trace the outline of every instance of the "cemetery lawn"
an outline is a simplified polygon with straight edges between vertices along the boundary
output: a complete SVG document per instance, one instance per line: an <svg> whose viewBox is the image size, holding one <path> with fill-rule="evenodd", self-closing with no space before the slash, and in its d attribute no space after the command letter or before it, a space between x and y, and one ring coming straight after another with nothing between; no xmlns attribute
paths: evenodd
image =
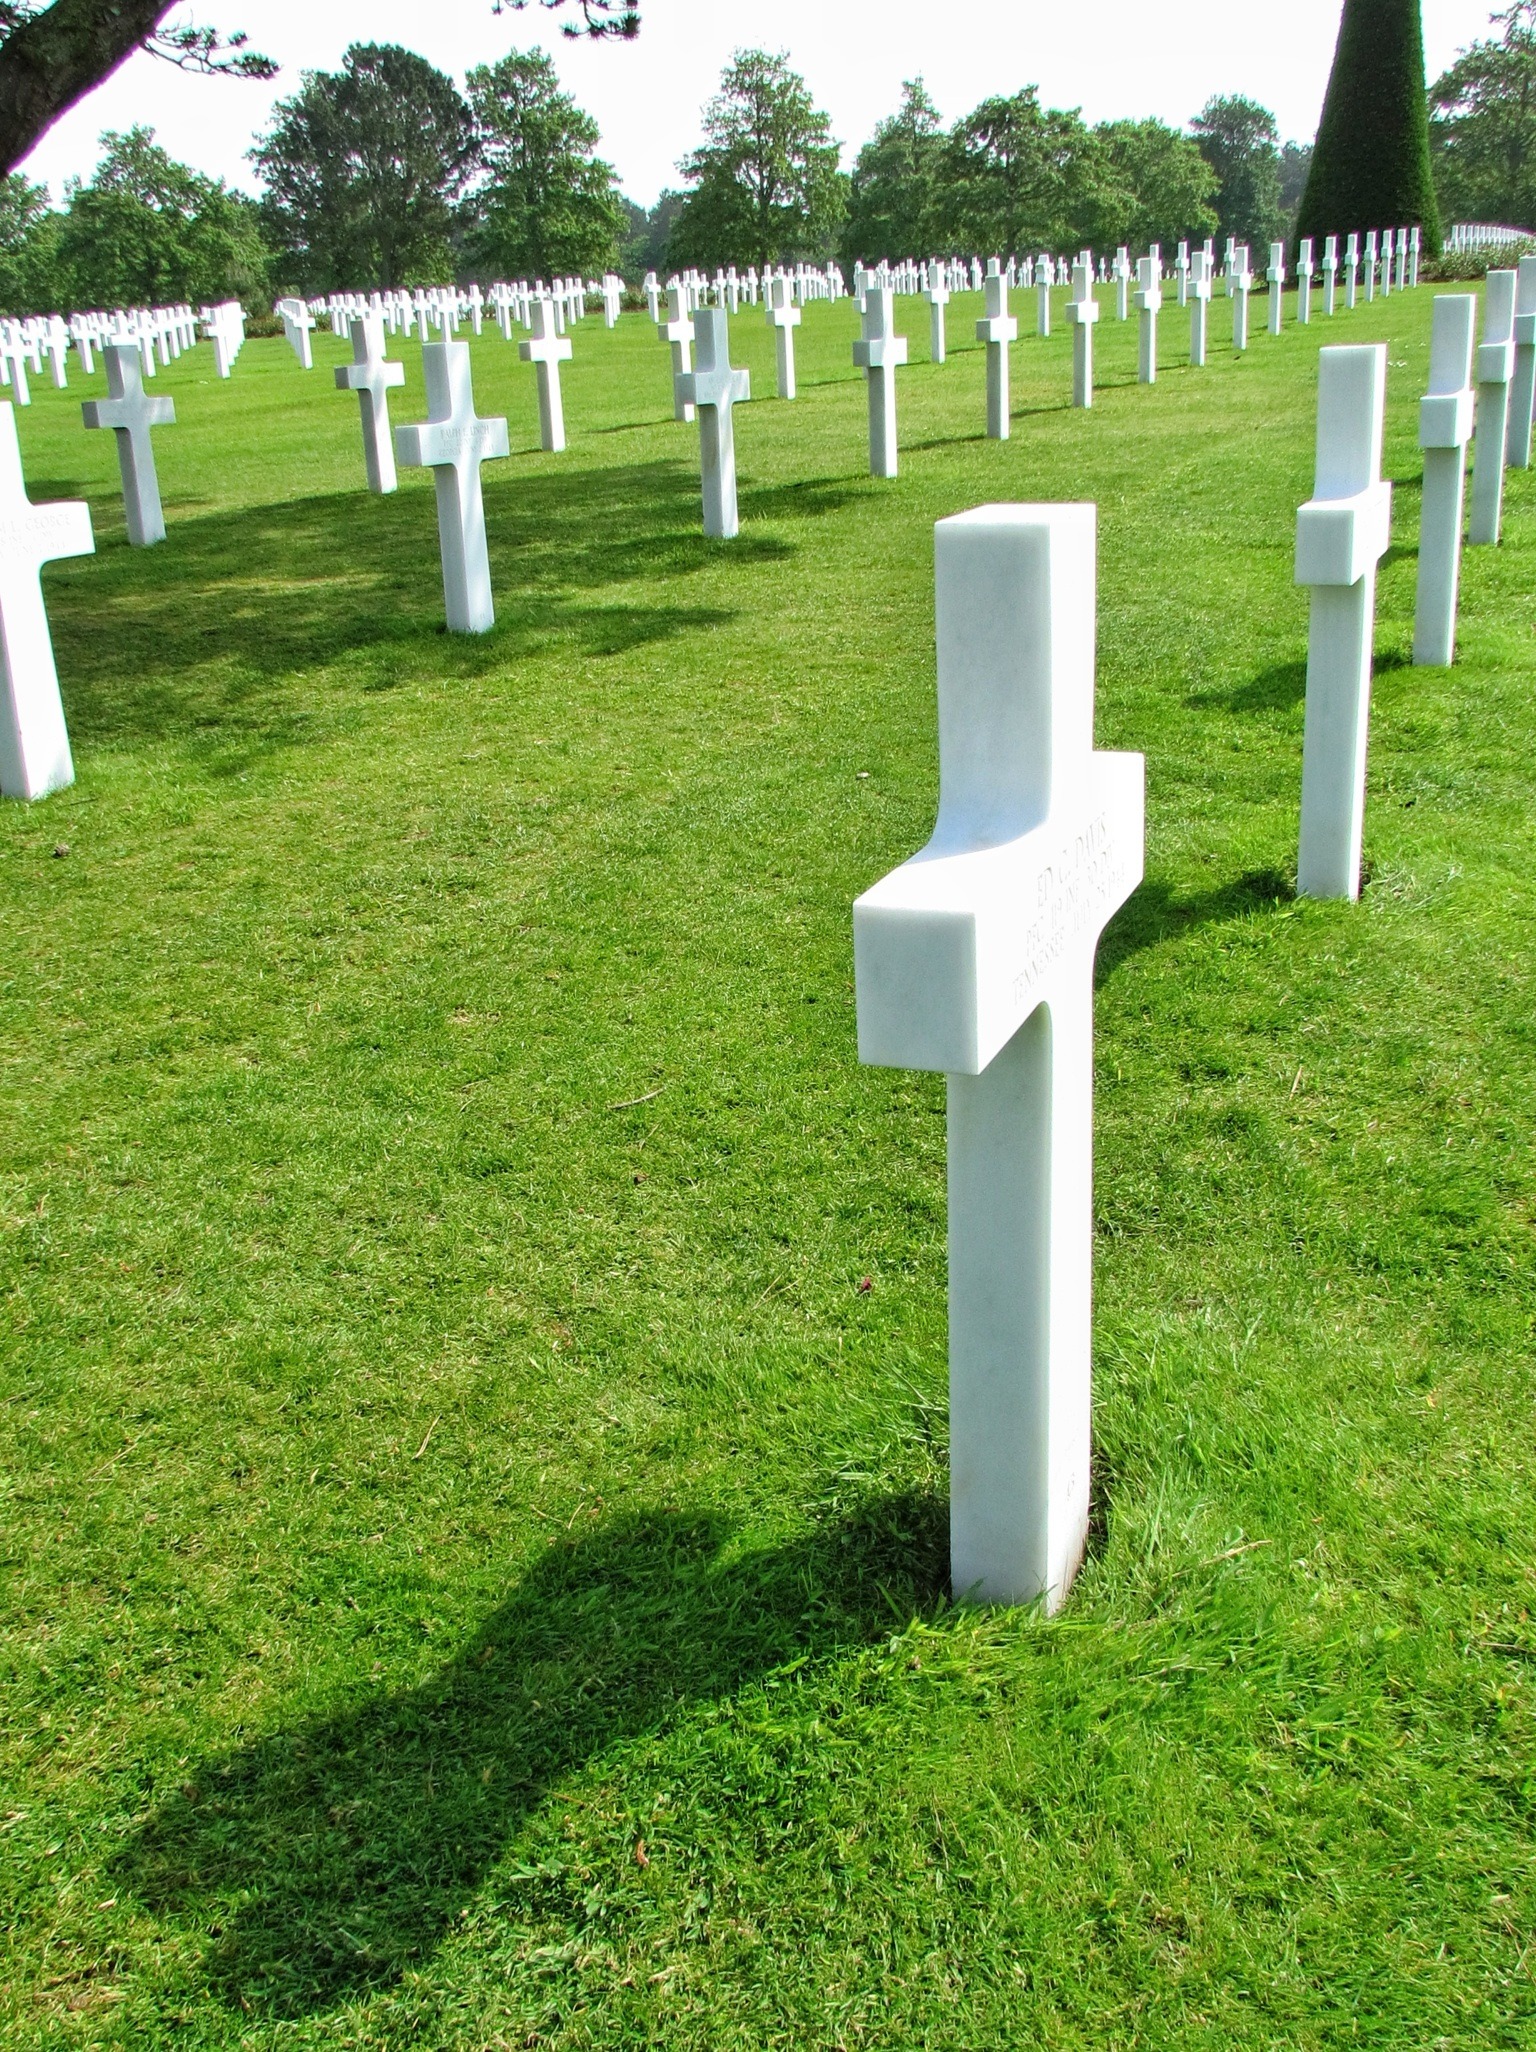
<svg viewBox="0 0 1536 2052"><path fill-rule="evenodd" d="M1269 339L1235 360L1220 299L1207 372L1185 368L1186 318L1164 308L1160 384L1134 385L1135 324L1100 323L1096 409L1070 412L1070 333L1015 346L1013 440L987 443L977 298L951 304L952 361L928 364L924 305L900 301L902 477L869 480L849 306L806 311L796 403L772 399L772 336L755 310L731 324L759 398L736 415L744 527L733 545L700 536L697 431L672 422L666 353L642 318L581 324L564 381L571 449L538 454L533 373L493 334L473 345L479 411L509 415L514 456L484 473L499 624L484 640L443 635L431 484L416 471L385 501L363 492L356 401L277 342L252 342L220 387L206 345L161 376L180 423L155 433L170 539L127 549L110 436L81 430L82 377L17 417L32 497L89 497L99 553L45 573L80 782L46 803L0 807L0 1477L0 2045L6 2047L1107 2048L1529 2047L1536 2039L1536 1257L1531 1142L1536 1113L1536 481L1511 475L1504 546L1467 554L1459 668L1409 668L1429 289ZM1097 1016L1096 1507L1091 1558L1056 1621L947 1603L943 1079L857 1065L849 905L928 834L936 796L931 527L938 516L1008 497L1100 504L1099 743L1147 753L1148 877L1101 947ZM1382 576L1362 903L1293 900L1307 601L1291 582L1295 508L1310 493L1317 346L1387 338L1396 543ZM423 416L419 350L408 343L394 419Z"/></svg>

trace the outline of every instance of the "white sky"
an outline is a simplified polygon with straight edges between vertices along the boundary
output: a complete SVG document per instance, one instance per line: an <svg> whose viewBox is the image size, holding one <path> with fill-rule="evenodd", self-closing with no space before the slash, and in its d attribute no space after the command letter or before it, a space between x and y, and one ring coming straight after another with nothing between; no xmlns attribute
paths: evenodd
<svg viewBox="0 0 1536 2052"><path fill-rule="evenodd" d="M493 13L491 0L375 0L364 10L311 0L209 0L177 18L251 31L253 43L283 67L271 85L196 78L140 53L55 126L25 168L61 196L65 177L90 174L101 130L147 122L175 157L255 190L244 152L277 98L296 89L301 68L332 69L353 39L403 43L461 80L467 67L536 42L552 51L566 89L600 121L604 150L629 198L649 206L697 139L699 112L734 49L743 45L785 50L831 118L847 161L898 100L901 80L920 73L947 123L987 96L1037 83L1047 104L1081 107L1088 120L1149 115L1184 124L1213 92L1242 92L1275 109L1283 136L1309 142L1315 130L1337 33L1341 0L1160 0L866 0L641 0L644 29L635 44L575 44L559 36L560 15ZM1430 79L1468 42L1486 33L1494 0L1422 0Z"/></svg>

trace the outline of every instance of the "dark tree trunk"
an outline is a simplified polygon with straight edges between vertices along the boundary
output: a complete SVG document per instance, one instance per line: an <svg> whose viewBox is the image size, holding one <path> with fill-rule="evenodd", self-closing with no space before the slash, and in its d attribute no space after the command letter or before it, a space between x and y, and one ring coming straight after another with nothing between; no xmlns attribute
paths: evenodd
<svg viewBox="0 0 1536 2052"><path fill-rule="evenodd" d="M55 0L53 4L19 27L0 46L0 177L14 170L64 111L111 75L172 9L173 0Z"/></svg>

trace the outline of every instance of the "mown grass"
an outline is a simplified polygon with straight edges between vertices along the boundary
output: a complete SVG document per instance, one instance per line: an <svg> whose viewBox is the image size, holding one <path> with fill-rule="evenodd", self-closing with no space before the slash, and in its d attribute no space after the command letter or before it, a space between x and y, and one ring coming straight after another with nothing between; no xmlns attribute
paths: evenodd
<svg viewBox="0 0 1536 2052"><path fill-rule="evenodd" d="M532 373L493 335L474 347L479 410L508 413L515 456L485 473L499 625L484 641L445 637L428 480L380 502L363 493L354 402L276 343L251 343L224 387L201 350L163 376L181 419L157 436L170 539L153 552L125 547L110 438L80 430L81 379L19 416L33 496L88 495L100 553L46 574L80 782L66 795L2 812L4 1657L0 2042L8 2046L887 2047L1525 2047L1535 2035L1532 1204L1536 497L1512 476L1505 545L1468 555L1460 665L1409 669L1427 290L1184 368L1184 322L1166 311L1159 386L1135 387L1133 325L1101 324L1096 410L1069 411L1068 336L1016 346L1013 440L988 444L975 301L954 302L950 363L927 364L926 309L903 301L902 478L869 480L848 307L807 310L797 403L762 397L738 414L742 538L700 537L695 431L672 423L665 354L642 319L577 330L562 458L538 455ZM1099 741L1148 755L1148 881L1104 938L1098 1004L1096 1521L1092 1557L1059 1620L946 1605L943 1082L856 1064L849 903L927 834L935 797L931 523L987 498L1095 498L1101 509ZM1295 506L1309 493L1318 343L1388 338L1396 545L1382 577L1364 900L1354 908L1293 900L1306 609L1290 578ZM750 312L732 341L769 394L772 336ZM396 420L423 412L411 346Z"/></svg>

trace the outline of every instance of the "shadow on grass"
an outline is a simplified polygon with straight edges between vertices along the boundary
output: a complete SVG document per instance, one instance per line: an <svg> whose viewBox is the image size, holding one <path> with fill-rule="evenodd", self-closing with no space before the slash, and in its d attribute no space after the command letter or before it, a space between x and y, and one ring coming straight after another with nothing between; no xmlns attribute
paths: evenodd
<svg viewBox="0 0 1536 2052"><path fill-rule="evenodd" d="M1202 925L1240 918L1295 901L1295 882L1276 869L1257 869L1203 892L1180 896L1170 881L1156 877L1145 880L1105 931L1096 959L1095 984L1101 985L1122 962L1138 952L1177 938Z"/></svg>
<svg viewBox="0 0 1536 2052"><path fill-rule="evenodd" d="M326 698L422 678L477 677L560 641L596 657L729 623L737 609L625 593L627 586L681 581L729 556L733 566L782 561L795 552L782 536L748 534L727 545L703 537L697 472L679 461L512 476L486 472L483 489L498 623L486 637L446 636L433 497L419 486L385 497L346 493L173 519L166 543L137 551L109 532L96 558L61 566L49 581L55 641L72 729L87 744L170 736L280 747L311 735ZM774 509L787 519L828 508L790 499ZM314 672L351 665L317 695Z"/></svg>
<svg viewBox="0 0 1536 2052"><path fill-rule="evenodd" d="M196 1763L179 1791L159 1804L115 1863L116 1880L155 1912L207 1930L204 1974L231 2008L287 2020L314 2014L397 1978L428 1957L555 1783L622 1742L660 1731L691 1707L727 1698L791 1661L832 1657L888 1634L894 1621L934 1607L945 1585L947 1534L943 1504L921 1497L878 1497L793 1544L731 1557L721 1519L657 1511L552 1547L458 1653L426 1681Z"/></svg>
<svg viewBox="0 0 1536 2052"><path fill-rule="evenodd" d="M1220 708L1237 714L1289 710L1305 701L1307 666L1304 659L1270 666L1250 679L1228 690L1194 692L1186 701L1191 709Z"/></svg>

